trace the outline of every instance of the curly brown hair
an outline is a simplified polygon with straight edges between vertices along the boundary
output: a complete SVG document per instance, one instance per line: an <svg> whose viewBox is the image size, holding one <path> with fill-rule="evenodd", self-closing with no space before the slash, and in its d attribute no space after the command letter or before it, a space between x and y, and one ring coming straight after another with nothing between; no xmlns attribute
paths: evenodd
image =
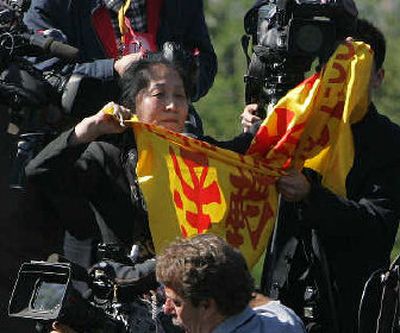
<svg viewBox="0 0 400 333"><path fill-rule="evenodd" d="M244 258L238 250L233 248L221 238L212 234L202 234L189 239L181 239L168 246L161 255L157 257L156 271L157 279L160 283L172 289L181 297L190 301L194 306L198 306L201 300L213 299L216 303L220 314L228 316L234 315L242 311L249 304L254 287L254 283Z"/></svg>

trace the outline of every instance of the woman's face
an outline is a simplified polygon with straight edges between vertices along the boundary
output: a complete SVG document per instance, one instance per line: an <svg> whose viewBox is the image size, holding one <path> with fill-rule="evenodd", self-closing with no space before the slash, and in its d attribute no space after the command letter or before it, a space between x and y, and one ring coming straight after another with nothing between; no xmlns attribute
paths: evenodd
<svg viewBox="0 0 400 333"><path fill-rule="evenodd" d="M182 79L177 71L162 64L158 64L151 67L151 79L148 87L140 91L136 97L136 113L140 121L161 126L167 129L178 132L183 132L184 128L184 124L188 113L188 103Z"/></svg>

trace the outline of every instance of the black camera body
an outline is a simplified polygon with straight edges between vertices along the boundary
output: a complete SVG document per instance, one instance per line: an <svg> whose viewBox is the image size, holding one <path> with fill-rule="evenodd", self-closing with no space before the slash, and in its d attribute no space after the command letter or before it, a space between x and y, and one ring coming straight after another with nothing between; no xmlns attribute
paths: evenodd
<svg viewBox="0 0 400 333"><path fill-rule="evenodd" d="M71 279L71 268L65 264L53 264L45 262L33 262L22 264L18 274L18 279L13 292L9 306L9 316L16 317L55 320L59 317L63 303L67 293Z"/></svg>
<svg viewBox="0 0 400 333"><path fill-rule="evenodd" d="M15 110L21 109L25 106L42 107L51 103L60 103L61 98L70 77L54 71L44 73L36 68L26 57L48 55L61 58L66 63L78 59L79 50L65 43L65 36L58 29L50 29L37 33L29 30L23 21L24 14L30 6L30 0L0 0L0 96L4 98L1 100ZM72 96L62 96L68 100L76 95ZM75 93L76 88L69 88Z"/></svg>
<svg viewBox="0 0 400 333"><path fill-rule="evenodd" d="M15 143L12 148L14 152L9 180L10 188L19 190L24 189L25 181L24 169L27 164L59 131L59 127L70 121L64 114L69 112L75 105L75 97L79 95L83 79L81 78L70 80L70 76L66 76L54 71L44 73L36 68L27 58L31 56L50 55L61 57L67 62L78 57L78 50L61 42L55 29L42 34L35 33L27 28L23 21L24 14L30 6L30 0L0 0L0 97L3 115L1 115L0 126L3 136L10 126L14 129L9 133Z"/></svg>
<svg viewBox="0 0 400 333"><path fill-rule="evenodd" d="M115 243L103 243L98 245L97 257L99 261L88 270L76 264L57 254L52 254L47 261L34 261L22 264L10 298L8 312L10 317L34 319L47 327L54 321L58 321L71 327L79 332L90 332L97 329L105 332L114 333L130 332L140 328L146 331L155 326L156 317L160 312L158 303L146 303L141 299L141 295L157 288L155 277L155 258L150 258L144 261L126 253L125 247ZM83 282L89 287L79 291L74 287L81 287Z"/></svg>
<svg viewBox="0 0 400 333"><path fill-rule="evenodd" d="M254 6L247 13L244 19L245 34L251 36L253 48L251 59L248 55L248 70L245 76L246 88L246 103L258 103L262 107L267 104L275 104L287 91L295 86L303 80L305 73L309 71L313 62L318 58L320 64L325 63L334 51L340 41L351 35L355 28L357 10L352 0L258 0Z"/></svg>
<svg viewBox="0 0 400 333"><path fill-rule="evenodd" d="M30 0L2 0L0 3L0 64L2 69L12 57L20 55L24 52L23 47L26 44L22 38L23 33L28 32L23 22L23 15L30 5Z"/></svg>
<svg viewBox="0 0 400 333"><path fill-rule="evenodd" d="M16 57L21 56L32 56L49 54L61 58L70 60L77 59L79 50L60 41L62 33L55 29L47 30L40 34L30 31L23 22L24 13L29 9L31 0L0 0L0 59L2 64L6 64L11 61Z"/></svg>

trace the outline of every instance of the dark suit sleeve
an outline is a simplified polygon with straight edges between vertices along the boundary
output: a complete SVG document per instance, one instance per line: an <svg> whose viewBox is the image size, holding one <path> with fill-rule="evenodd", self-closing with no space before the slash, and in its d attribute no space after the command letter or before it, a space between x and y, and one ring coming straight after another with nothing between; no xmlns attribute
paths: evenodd
<svg viewBox="0 0 400 333"><path fill-rule="evenodd" d="M68 139L71 134L72 130L62 134L48 145L30 162L26 168L26 173L28 185L32 186L40 192L46 200L47 204L51 206L56 213L57 217L68 231L76 237L81 239L91 236L97 232L96 220L87 198L96 191L97 185L104 177L104 173L99 164L98 161L105 158L101 156L94 157L86 144L73 146L68 143Z"/></svg>
<svg viewBox="0 0 400 333"><path fill-rule="evenodd" d="M190 8L190 14L192 18L189 30L184 34L185 44L191 46L199 51L199 59L200 67L197 87L197 91L193 99L194 102L206 94L211 87L214 81L214 78L217 72L217 60L215 52L211 42L204 15L204 6L202 0L186 2L185 8ZM187 15L184 12L183 15Z"/></svg>
<svg viewBox="0 0 400 333"><path fill-rule="evenodd" d="M360 195L351 200L335 194L321 185L317 177L311 177L311 191L308 200L303 206L303 211L305 219L309 220L323 235L336 236L353 236L358 237L363 234L368 235L372 235L376 241L375 246L379 244L383 246L392 246L396 234L399 221L400 195L400 180L398 176L400 171L400 164L398 163L374 171L360 184L363 188Z"/></svg>
<svg viewBox="0 0 400 333"><path fill-rule="evenodd" d="M56 0L32 0L31 6L24 16L24 21L28 28L35 32L50 29L58 29L64 34L66 39L62 41L75 47L75 37L72 32L79 27L71 27L72 23L69 17L69 7L72 1ZM80 59L75 63L70 64L58 58L52 58L48 56L44 57L31 58L37 68L44 71L49 71L56 68L58 72L68 75L73 74L80 74L101 80L114 80L114 59L99 59L88 61L88 59ZM80 56L85 50L80 50Z"/></svg>

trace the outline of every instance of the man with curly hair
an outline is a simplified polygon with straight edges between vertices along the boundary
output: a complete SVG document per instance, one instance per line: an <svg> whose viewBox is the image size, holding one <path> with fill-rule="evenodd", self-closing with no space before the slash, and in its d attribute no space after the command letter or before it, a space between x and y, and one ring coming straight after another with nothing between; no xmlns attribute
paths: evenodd
<svg viewBox="0 0 400 333"><path fill-rule="evenodd" d="M305 332L303 324L293 311L283 306L277 301L271 301L253 309L248 305L252 298L254 288L253 281L244 259L240 252L232 247L219 237L211 234L202 234L189 239L183 239L171 244L157 259L156 273L158 281L164 286L166 299L164 306L164 313L172 315L174 324L184 328L186 332L216 333L243 332L250 333L254 332L295 333Z"/></svg>

